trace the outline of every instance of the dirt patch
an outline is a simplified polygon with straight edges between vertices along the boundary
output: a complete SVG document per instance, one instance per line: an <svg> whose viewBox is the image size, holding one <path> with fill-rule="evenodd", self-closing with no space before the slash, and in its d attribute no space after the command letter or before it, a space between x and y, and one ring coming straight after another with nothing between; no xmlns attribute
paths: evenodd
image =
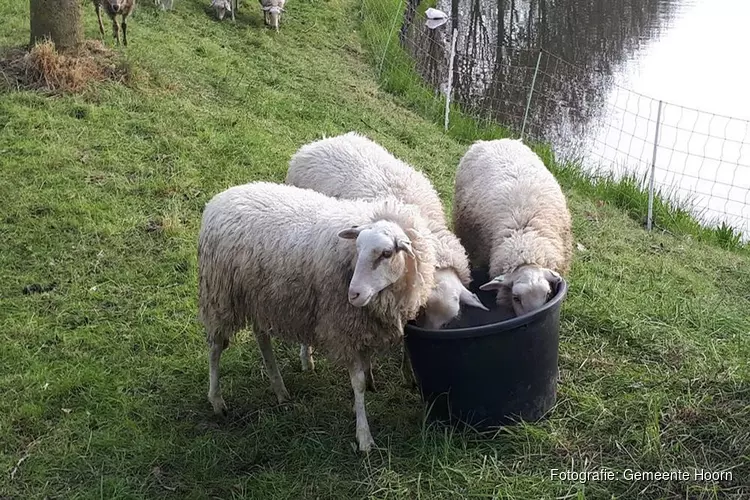
<svg viewBox="0 0 750 500"><path fill-rule="evenodd" d="M59 53L52 42L45 42L37 44L29 51L21 49L13 49L0 54L0 90L4 87L10 90L21 89L39 90L54 93L79 93L85 90L90 83L95 82L111 81L128 84L132 76L129 67L118 54L107 48L100 40L87 40L74 52Z"/></svg>

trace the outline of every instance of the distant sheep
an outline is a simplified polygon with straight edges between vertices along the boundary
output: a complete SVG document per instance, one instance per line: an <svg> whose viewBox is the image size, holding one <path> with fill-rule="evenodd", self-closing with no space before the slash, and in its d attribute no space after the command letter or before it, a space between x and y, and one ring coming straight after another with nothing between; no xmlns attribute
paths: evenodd
<svg viewBox="0 0 750 500"><path fill-rule="evenodd" d="M571 218L564 195L557 181L537 155L519 140L475 141L461 160L456 174L454 204L454 226L456 233L464 244L474 265L487 268L493 279L479 288L483 290L497 290L497 303L503 306L511 305L518 316L541 307L550 297L553 287L569 269L572 253Z"/></svg>
<svg viewBox="0 0 750 500"><path fill-rule="evenodd" d="M122 39L123 46L127 46L127 18L132 12L135 6L135 0L93 0L93 2L97 17L101 35L104 36L104 28L101 16L101 9L103 5L113 24L113 34L118 46L120 43L120 25L117 24L116 15L121 15Z"/></svg>
<svg viewBox="0 0 750 500"><path fill-rule="evenodd" d="M279 25L282 11L284 13L285 0L258 0L264 13L264 21L266 25L273 27L277 32L279 29Z"/></svg>
<svg viewBox="0 0 750 500"><path fill-rule="evenodd" d="M270 335L316 347L348 368L354 393L359 449L368 452L373 443L365 412L364 393L371 377L371 361L374 354L402 341L403 328L426 302L434 284L435 256L431 235L417 208L391 199L370 202L359 200L338 200L313 191L280 184L257 182L231 188L215 196L206 206L199 235L198 256L199 278L199 316L205 327L209 346L209 400L218 414L227 411L219 388L219 362L221 354L237 331L250 324L256 337L271 384L279 402L287 400L289 395L277 366L271 345Z"/></svg>
<svg viewBox="0 0 750 500"><path fill-rule="evenodd" d="M162 10L172 10L173 6L174 0L154 0L154 5L161 7Z"/></svg>
<svg viewBox="0 0 750 500"><path fill-rule="evenodd" d="M232 20L235 20L236 0L234 0L234 6L232 1L228 0L212 0L211 7L213 7L217 17L220 21L224 19L227 11L231 13Z"/></svg>
<svg viewBox="0 0 750 500"><path fill-rule="evenodd" d="M442 204L437 193L428 179L422 174L392 155L381 146L368 138L353 132L313 142L300 148L291 159L286 179L287 184L310 189L338 198L353 199L375 199L386 196L392 196L406 203L418 206L437 239L436 255L438 271L436 275L436 285L426 305L424 312L424 326L434 329L440 328L459 314L461 303L486 310L477 297L466 288L471 279L468 260L465 250L457 238L447 227ZM303 369L311 369L314 365L309 348L303 345L300 353ZM404 373L408 381L411 377L408 357L404 356Z"/></svg>

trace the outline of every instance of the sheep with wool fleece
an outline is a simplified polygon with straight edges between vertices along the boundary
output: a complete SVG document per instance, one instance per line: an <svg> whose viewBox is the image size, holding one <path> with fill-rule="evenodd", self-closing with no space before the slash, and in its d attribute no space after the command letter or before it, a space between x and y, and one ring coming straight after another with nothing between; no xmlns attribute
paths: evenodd
<svg viewBox="0 0 750 500"><path fill-rule="evenodd" d="M198 255L199 281L199 316L205 327L209 349L209 400L217 414L227 411L219 388L219 362L221 354L235 333L250 324L256 337L271 385L280 403L290 396L277 367L269 335L318 347L331 359L347 366L354 393L359 449L367 452L373 443L365 412L364 395L373 354L402 341L404 323L414 318L426 301L434 285L435 262L433 237L417 208L389 199L374 201L338 200L314 191L281 184L256 182L230 188L214 197L205 207L199 236Z"/></svg>
<svg viewBox="0 0 750 500"><path fill-rule="evenodd" d="M294 186L311 189L336 198L353 199L375 199L386 196L392 196L406 203L418 206L437 240L436 252L437 264L436 285L424 309L424 327L438 329L460 314L460 303L487 310L475 295L465 287L472 281L466 252L460 241L447 227L442 203L432 184L424 175L394 156L380 145L368 138L353 131L334 137L321 139L302 146L291 158L285 182ZM313 369L314 364L309 346L302 345L300 353L303 370ZM404 353L403 362L404 375L407 380L411 377L408 357Z"/></svg>
<svg viewBox="0 0 750 500"><path fill-rule="evenodd" d="M383 197L394 197L405 203L418 206L437 240L436 253L438 270L453 271L442 273L443 291L450 292L450 296L438 296L439 290L437 286L430 301L433 306L425 310L427 327L437 329L452 319L459 313L459 303L486 309L475 295L466 288L471 279L468 259L464 247L456 236L448 229L441 201L430 181L421 173L392 155L383 147L366 137L353 132L334 137L322 139L302 146L291 158L285 182L294 186L311 189L336 198L347 199L377 199Z"/></svg>
<svg viewBox="0 0 750 500"><path fill-rule="evenodd" d="M264 20L265 24L274 28L278 33L281 14L284 10L286 0L259 0L264 16Z"/></svg>
<svg viewBox="0 0 750 500"><path fill-rule="evenodd" d="M549 299L553 289L569 269L572 256L572 237L571 218L565 197L557 181L538 156L519 140L502 139L475 142L461 159L456 175L453 216L455 231L464 244L474 265L488 268L492 280L481 286L480 290L497 290L497 303L502 306L512 305L516 314L520 315L539 308Z"/></svg>

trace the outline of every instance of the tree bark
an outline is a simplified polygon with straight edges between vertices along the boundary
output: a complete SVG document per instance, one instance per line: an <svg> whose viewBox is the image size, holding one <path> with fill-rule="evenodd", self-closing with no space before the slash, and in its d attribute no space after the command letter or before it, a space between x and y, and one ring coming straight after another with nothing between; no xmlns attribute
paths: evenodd
<svg viewBox="0 0 750 500"><path fill-rule="evenodd" d="M407 34L413 23L416 12L421 0L407 0L405 10L402 26L399 35L400 45L405 45Z"/></svg>
<svg viewBox="0 0 750 500"><path fill-rule="evenodd" d="M32 47L36 42L51 38L58 50L64 51L74 49L82 42L83 38L81 15L80 0L30 0L30 15L31 43Z"/></svg>

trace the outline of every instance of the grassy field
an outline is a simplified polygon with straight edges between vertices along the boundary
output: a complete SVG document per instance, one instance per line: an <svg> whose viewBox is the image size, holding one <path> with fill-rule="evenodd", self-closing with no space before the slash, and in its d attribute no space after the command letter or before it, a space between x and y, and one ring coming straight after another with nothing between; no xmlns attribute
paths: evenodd
<svg viewBox="0 0 750 500"><path fill-rule="evenodd" d="M430 175L449 208L454 168L468 144L410 110L407 99L380 91L360 37L357 5L352 0L290 1L278 35L264 28L256 3L243 4L236 24L214 22L204 0L178 0L175 12L161 13L144 0L129 25L129 47L123 53L135 82L130 86L102 84L79 96L47 97L31 92L0 93L0 403L0 498L425 498L748 498L750 489L750 256L680 234L646 234L611 192L590 187L571 170L558 170L573 212L577 249L561 326L559 402L547 421L482 435L424 426L418 395L399 386L398 355L384 356L377 365L378 393L368 396L368 417L378 448L365 458L355 453L351 390L345 371L320 359L314 374L301 374L295 345L275 345L293 404L277 406L252 336L244 332L222 358L222 384L230 415L225 421L215 419L206 400L208 378L204 335L196 318L196 238L203 204L222 189L251 180L283 180L289 156L302 144L324 135L358 129ZM720 481L559 481L549 470L597 470L604 467L616 472L700 469L731 472L733 478ZM0 0L0 48L27 42L28 3ZM99 36L93 11L86 2L86 34Z"/></svg>

